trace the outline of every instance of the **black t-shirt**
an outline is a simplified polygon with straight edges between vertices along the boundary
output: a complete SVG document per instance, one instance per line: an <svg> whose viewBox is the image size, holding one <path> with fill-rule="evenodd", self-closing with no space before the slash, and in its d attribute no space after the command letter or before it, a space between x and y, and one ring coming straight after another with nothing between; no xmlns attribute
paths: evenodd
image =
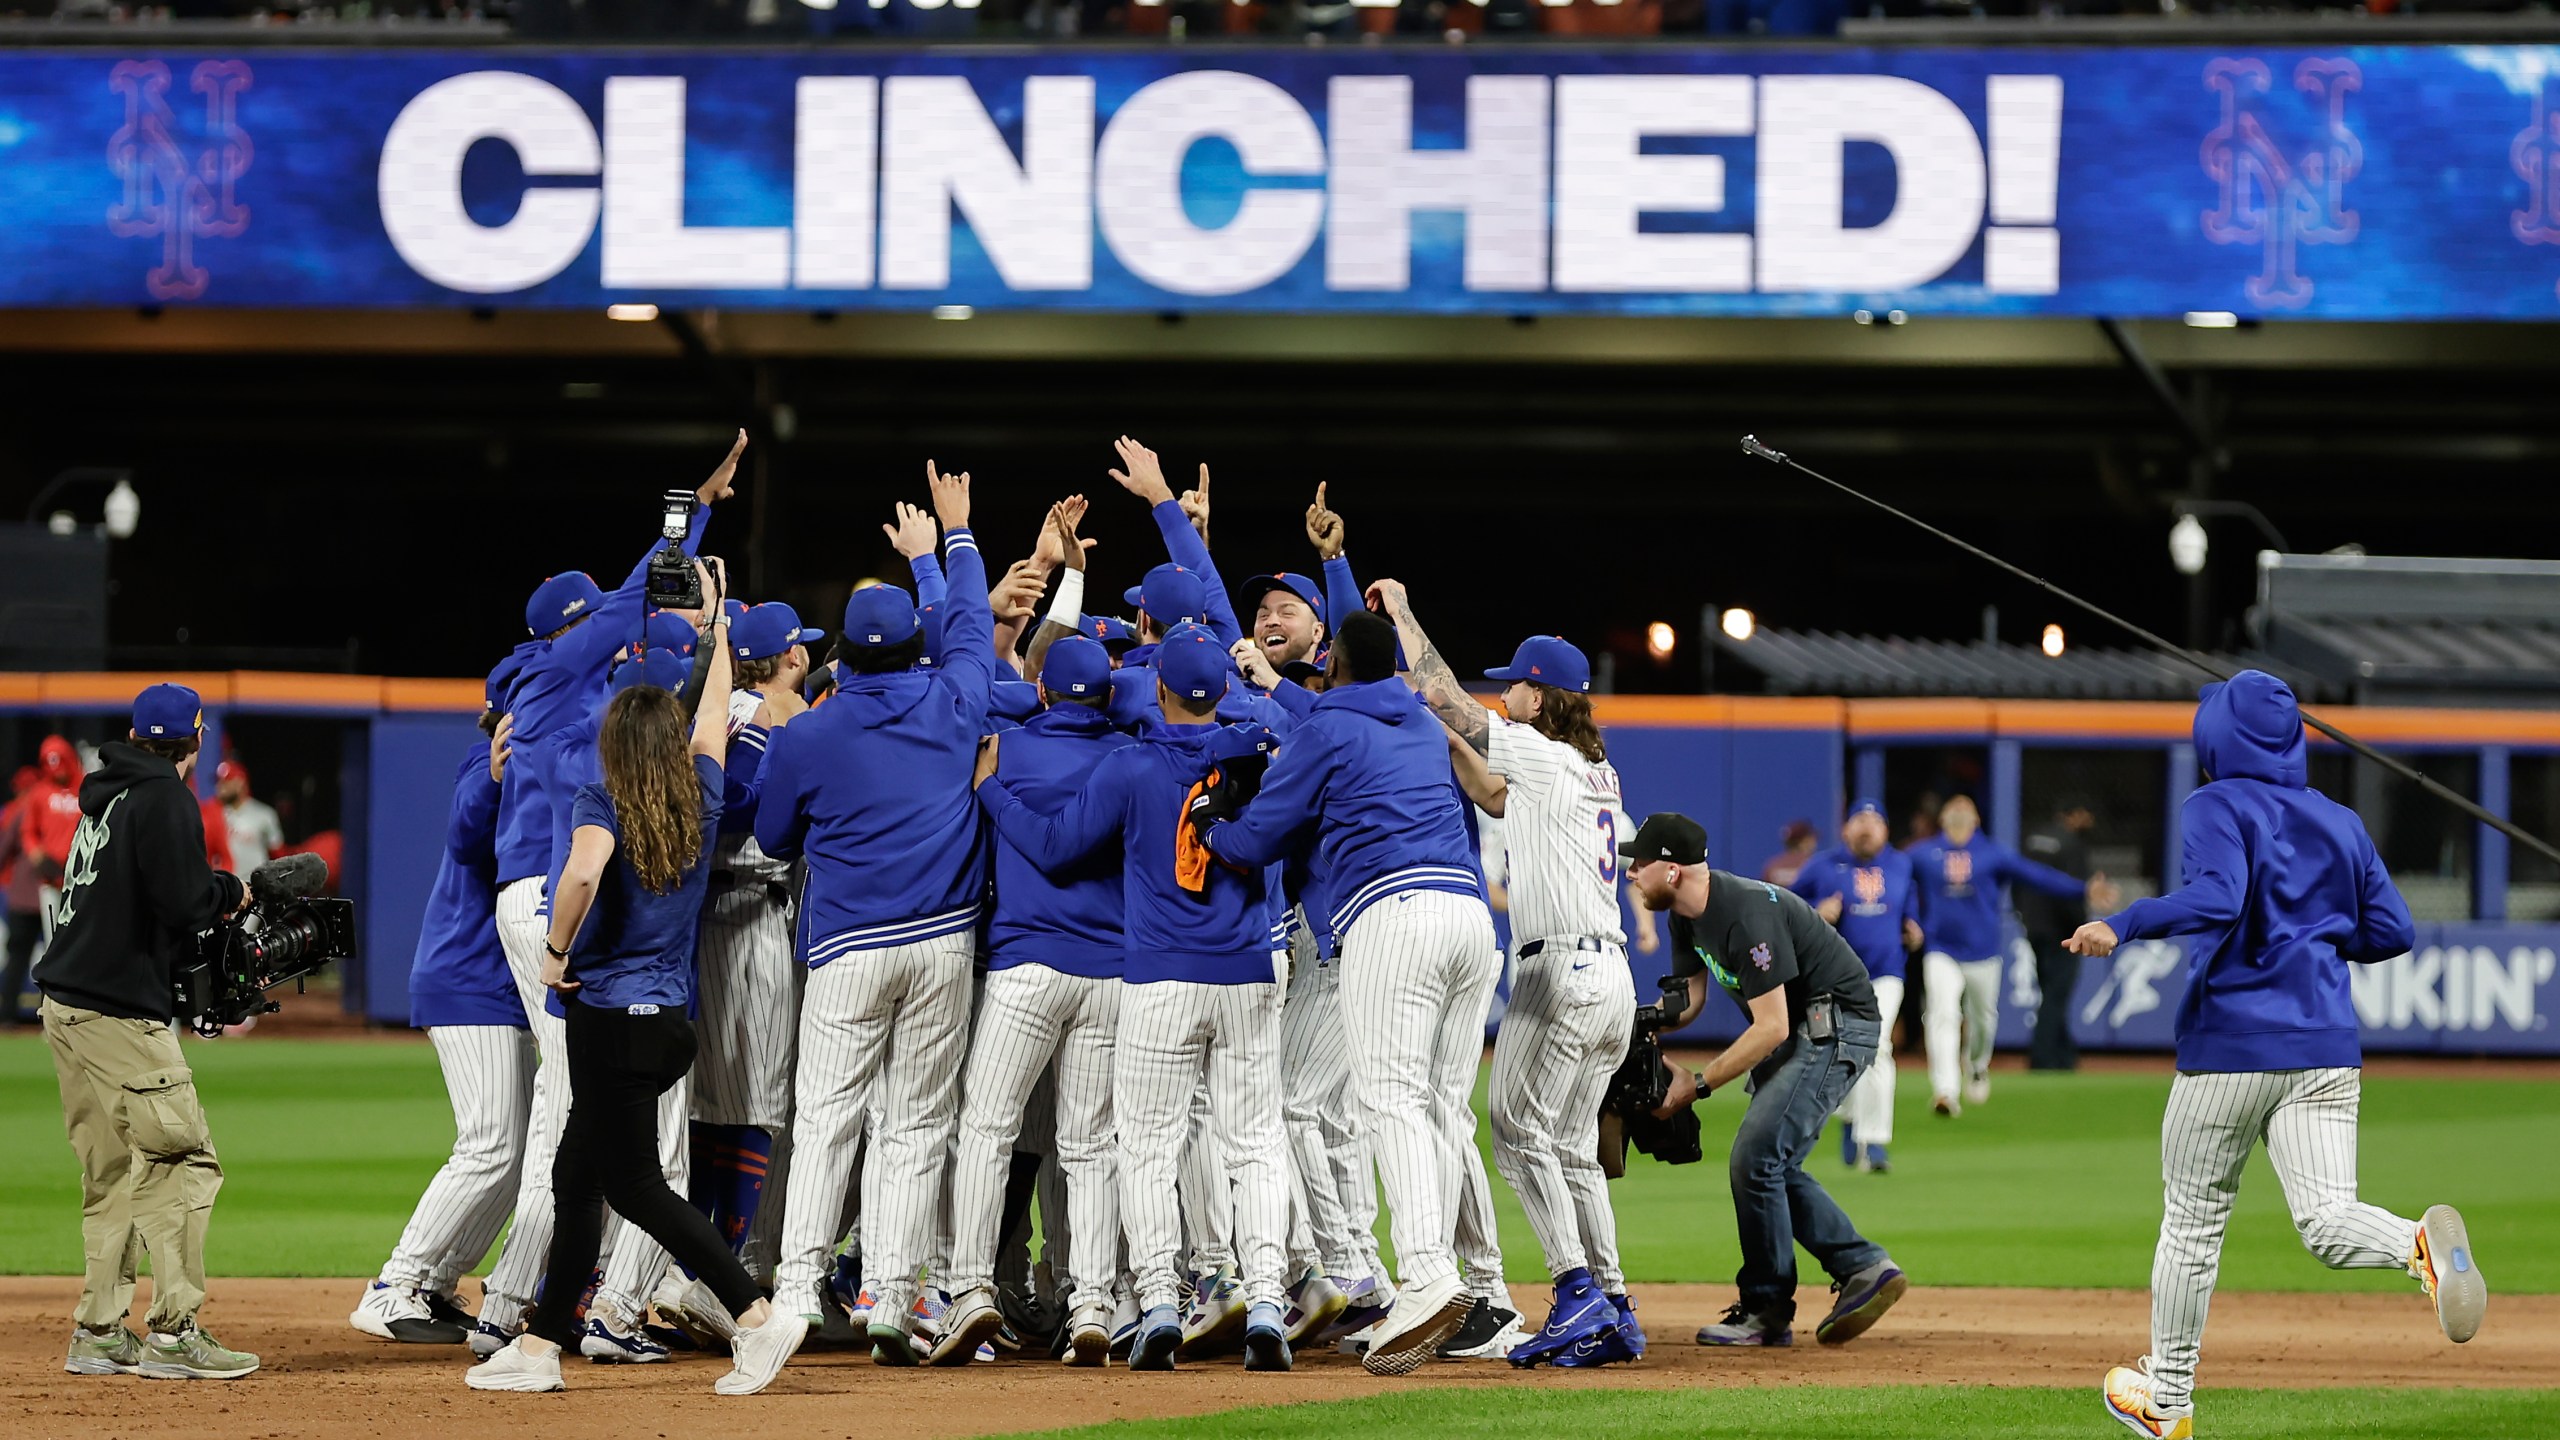
<svg viewBox="0 0 2560 1440"><path fill-rule="evenodd" d="M1705 970L1748 1013L1750 1000L1783 986L1791 1026L1801 1031L1810 999L1831 994L1842 1014L1878 1021L1880 1013L1866 969L1848 943L1801 898L1785 888L1718 870L1712 872L1707 908L1694 920L1671 913L1675 973L1685 977Z"/></svg>
<svg viewBox="0 0 2560 1440"><path fill-rule="evenodd" d="M2012 897L2030 941L2040 946L2057 945L2089 917L2090 909L2084 896L2057 897L2022 883L2012 888ZM2029 832L2020 848L2023 856L2085 881L2092 870L2087 844L2078 833L2056 823Z"/></svg>

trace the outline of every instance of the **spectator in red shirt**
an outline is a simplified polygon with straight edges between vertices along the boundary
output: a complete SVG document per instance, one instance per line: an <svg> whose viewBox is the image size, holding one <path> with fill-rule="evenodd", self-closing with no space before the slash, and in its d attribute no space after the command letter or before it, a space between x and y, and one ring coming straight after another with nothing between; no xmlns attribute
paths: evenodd
<svg viewBox="0 0 2560 1440"><path fill-rule="evenodd" d="M6 901L6 939L5 964L0 966L0 1028L31 1022L19 1009L41 928L39 879L36 867L25 858L21 843L22 818L27 806L25 796L39 784L40 772L33 766L21 766L13 778L9 803L0 808L0 882Z"/></svg>
<svg viewBox="0 0 2560 1440"><path fill-rule="evenodd" d="M84 772L76 747L59 735L47 737L40 746L38 783L24 798L20 821L20 846L23 859L34 866L40 886L45 929L49 934L51 903L60 887L63 865L80 820L79 789Z"/></svg>

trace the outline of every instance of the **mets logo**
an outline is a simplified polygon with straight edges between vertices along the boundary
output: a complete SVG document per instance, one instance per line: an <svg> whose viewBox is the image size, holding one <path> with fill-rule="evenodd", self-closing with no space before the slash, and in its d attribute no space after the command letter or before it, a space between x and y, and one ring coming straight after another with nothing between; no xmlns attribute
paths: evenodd
<svg viewBox="0 0 2560 1440"><path fill-rule="evenodd" d="M1853 871L1853 891L1856 902L1861 906L1879 905L1884 899L1886 888L1885 878L1880 867L1860 867Z"/></svg>
<svg viewBox="0 0 2560 1440"><path fill-rule="evenodd" d="M2526 245L2560 245L2560 114L2550 105L2547 86L2536 86L2530 123L2512 139L2510 154L2513 170L2527 182L2527 205L2511 213L2511 228L2517 240Z"/></svg>
<svg viewBox="0 0 2560 1440"><path fill-rule="evenodd" d="M2292 308L2306 304L2313 294L2313 282L2299 272L2297 251L2304 245L2344 244L2357 238L2361 217L2346 204L2345 186L2362 168L2362 144L2347 122L2347 95L2361 88L2361 69L2349 59L2306 58L2294 68L2293 84L2321 110L2321 129L2317 143L2297 153L2280 144L2267 129L2263 110L2253 97L2266 95L2272 80L2263 61L2217 58L2205 67L2205 87L2220 94L2220 123L2206 135L2200 151L2204 171L2219 185L2219 204L2202 215L2203 234L2212 244L2260 246L2261 270L2244 283L2244 294L2256 305Z"/></svg>
<svg viewBox="0 0 2560 1440"><path fill-rule="evenodd" d="M1766 942L1761 942L1753 947L1750 952L1750 959L1757 968L1764 972L1769 971L1773 964L1773 957L1770 945Z"/></svg>
<svg viewBox="0 0 2560 1440"><path fill-rule="evenodd" d="M194 299L204 295L210 276L196 261L195 242L200 239L236 237L246 230L251 211L237 199L237 184L251 166L253 146L238 117L238 96L253 83L249 65L233 60L204 61L191 68L190 89L203 98L203 147L191 153L178 144L177 121L167 96L173 79L166 61L119 61L111 71L109 87L125 97L125 122L109 140L108 159L123 188L122 199L108 210L108 228L115 236L154 238L161 242L160 260L146 275L147 292L155 299Z"/></svg>
<svg viewBox="0 0 2560 1440"><path fill-rule="evenodd" d="M1944 852L1943 869L1945 884L1952 893L1962 893L1969 888L1972 868L1972 857L1967 850L1950 849Z"/></svg>

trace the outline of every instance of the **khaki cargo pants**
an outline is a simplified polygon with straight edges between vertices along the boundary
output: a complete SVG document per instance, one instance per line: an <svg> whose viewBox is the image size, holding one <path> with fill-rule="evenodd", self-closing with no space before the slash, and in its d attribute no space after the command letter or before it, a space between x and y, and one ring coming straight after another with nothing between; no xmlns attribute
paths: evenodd
<svg viewBox="0 0 2560 1440"><path fill-rule="evenodd" d="M42 1021L55 1064L70 1142L83 1169L85 1275L76 1321L93 1329L122 1322L131 1307L138 1259L148 1250L155 1281L149 1329L172 1334L188 1327L205 1297L204 1247L211 1210L222 1179L205 1117L175 1033L167 1023L112 1017L47 998L41 1004Z"/></svg>

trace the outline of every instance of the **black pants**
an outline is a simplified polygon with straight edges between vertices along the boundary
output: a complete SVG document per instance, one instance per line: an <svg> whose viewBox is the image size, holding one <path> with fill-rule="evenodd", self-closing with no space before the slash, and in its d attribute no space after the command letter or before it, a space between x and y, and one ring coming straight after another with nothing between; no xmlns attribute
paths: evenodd
<svg viewBox="0 0 2560 1440"><path fill-rule="evenodd" d="M676 1262L709 1284L734 1318L752 1306L762 1294L707 1217L666 1186L660 1166L656 1116L658 1098L686 1074L697 1052L693 1027L679 1010L640 1015L599 1008L572 999L567 1005L567 1055L571 1100L552 1175L556 1215L543 1298L530 1330L540 1337L574 1349L578 1332L576 1301L587 1287L601 1247L605 1205L659 1242Z"/></svg>
<svg viewBox="0 0 2560 1440"><path fill-rule="evenodd" d="M21 1023L20 1001L28 979L34 950L40 936L42 922L39 913L10 911L7 917L7 931L4 966L0 966L0 1026Z"/></svg>
<svg viewBox="0 0 2560 1440"><path fill-rule="evenodd" d="M2070 1011L2080 969L2081 957L2067 950L2052 937L2036 937L2033 944L2037 959L2038 982L2042 996L2036 1016L2030 1047L2029 1066L2033 1069L2076 1070L2079 1056L2070 1028Z"/></svg>

